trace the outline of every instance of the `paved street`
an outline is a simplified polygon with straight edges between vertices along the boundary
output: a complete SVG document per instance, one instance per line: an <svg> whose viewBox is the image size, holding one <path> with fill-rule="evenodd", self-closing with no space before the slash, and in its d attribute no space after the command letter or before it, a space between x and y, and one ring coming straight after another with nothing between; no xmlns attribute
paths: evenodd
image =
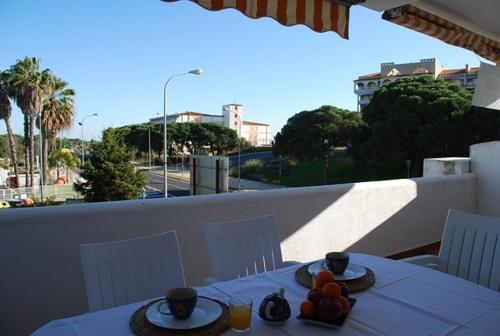
<svg viewBox="0 0 500 336"><path fill-rule="evenodd" d="M190 185L188 182L184 182L177 179L168 178L168 197L190 196ZM143 172L147 179L146 186L148 192L153 192L155 191L163 193L164 189L163 181L163 175L153 173L145 171Z"/></svg>
<svg viewBox="0 0 500 336"><path fill-rule="evenodd" d="M147 167L140 167L147 179L146 186L150 198L162 197L164 187L163 184L163 171L148 172ZM168 180L168 196L171 197L190 196L190 183L170 177ZM242 191L250 191L263 190L283 188L278 186L249 180L241 179L241 185ZM276 158L270 150L265 152L260 152L241 154L241 164L243 165L247 160L254 159L258 159L264 162L275 160ZM229 177L229 185L232 190L238 189L238 183L236 178ZM230 167L237 167L238 163L238 154L230 157ZM184 175L184 177L189 178L189 170ZM169 176L171 173L173 168L169 167Z"/></svg>

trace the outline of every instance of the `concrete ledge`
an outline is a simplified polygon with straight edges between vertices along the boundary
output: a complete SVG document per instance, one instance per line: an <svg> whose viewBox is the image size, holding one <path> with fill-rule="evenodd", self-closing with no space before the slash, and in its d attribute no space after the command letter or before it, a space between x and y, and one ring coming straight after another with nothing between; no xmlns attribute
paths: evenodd
<svg viewBox="0 0 500 336"><path fill-rule="evenodd" d="M423 177L433 176L437 176L456 175L466 174L470 173L470 158L452 157L446 158L434 158L424 159L423 168Z"/></svg>

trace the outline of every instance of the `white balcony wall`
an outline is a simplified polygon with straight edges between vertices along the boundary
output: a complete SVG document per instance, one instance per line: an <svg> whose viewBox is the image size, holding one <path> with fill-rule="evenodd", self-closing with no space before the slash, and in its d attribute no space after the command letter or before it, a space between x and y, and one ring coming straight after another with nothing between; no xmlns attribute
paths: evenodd
<svg viewBox="0 0 500 336"><path fill-rule="evenodd" d="M500 141L495 142L481 143L470 147L471 170L478 175L478 213L491 216L500 217L500 209L499 205L500 201Z"/></svg>
<svg viewBox="0 0 500 336"><path fill-rule="evenodd" d="M476 211L477 177L473 173L464 175L374 182L303 188L295 188L255 192L176 198L71 205L58 207L7 210L0 213L0 298L0 335L25 335L49 321L86 312L87 308L78 244L118 240L173 230L177 231L188 284L199 285L210 273L202 227L203 223L246 218L274 214L285 260L307 261L322 257L326 252L344 250L383 255L440 239L447 210L453 208L468 211Z"/></svg>

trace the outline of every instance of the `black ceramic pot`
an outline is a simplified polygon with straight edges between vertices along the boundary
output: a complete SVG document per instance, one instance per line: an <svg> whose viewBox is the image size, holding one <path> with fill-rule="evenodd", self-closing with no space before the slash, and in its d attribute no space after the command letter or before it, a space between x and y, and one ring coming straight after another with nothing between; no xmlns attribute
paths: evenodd
<svg viewBox="0 0 500 336"><path fill-rule="evenodd" d="M266 322L272 324L281 324L290 318L291 312L290 306L288 302L284 296L284 290L282 287L279 292L271 294L265 297L261 304L259 308L259 316Z"/></svg>

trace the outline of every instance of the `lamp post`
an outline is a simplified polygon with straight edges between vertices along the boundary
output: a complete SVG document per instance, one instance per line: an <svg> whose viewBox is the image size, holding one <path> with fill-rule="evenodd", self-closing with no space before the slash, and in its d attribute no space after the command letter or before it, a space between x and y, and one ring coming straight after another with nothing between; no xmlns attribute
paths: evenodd
<svg viewBox="0 0 500 336"><path fill-rule="evenodd" d="M40 196L42 203L44 199L43 189L44 187L44 181L43 160L43 152L42 143L43 139L42 128L42 113L36 113L35 118L39 117L39 126L40 124L39 131L39 171L40 191Z"/></svg>
<svg viewBox="0 0 500 336"><path fill-rule="evenodd" d="M81 132L82 150L82 156L81 154L82 159L81 166L85 165L84 164L85 149L84 138L84 122L87 118L99 115L96 113L95 113L85 116L79 124L81 127Z"/></svg>
<svg viewBox="0 0 500 336"><path fill-rule="evenodd" d="M151 127L147 126L148 132L148 151L149 167L149 171L151 171L151 137L150 128Z"/></svg>
<svg viewBox="0 0 500 336"><path fill-rule="evenodd" d="M405 163L406 163L407 171L407 178L410 178L410 173L412 161L410 160L406 160Z"/></svg>
<svg viewBox="0 0 500 336"><path fill-rule="evenodd" d="M241 189L241 118L238 119L240 119L238 122L238 140L239 145L238 152L238 190L240 193Z"/></svg>
<svg viewBox="0 0 500 336"><path fill-rule="evenodd" d="M201 75L204 71L201 69L195 69L188 72L173 75L166 80L164 87L164 149L164 196L165 200L168 196L167 175L167 89L168 85L172 79L183 76L191 74L196 75Z"/></svg>

